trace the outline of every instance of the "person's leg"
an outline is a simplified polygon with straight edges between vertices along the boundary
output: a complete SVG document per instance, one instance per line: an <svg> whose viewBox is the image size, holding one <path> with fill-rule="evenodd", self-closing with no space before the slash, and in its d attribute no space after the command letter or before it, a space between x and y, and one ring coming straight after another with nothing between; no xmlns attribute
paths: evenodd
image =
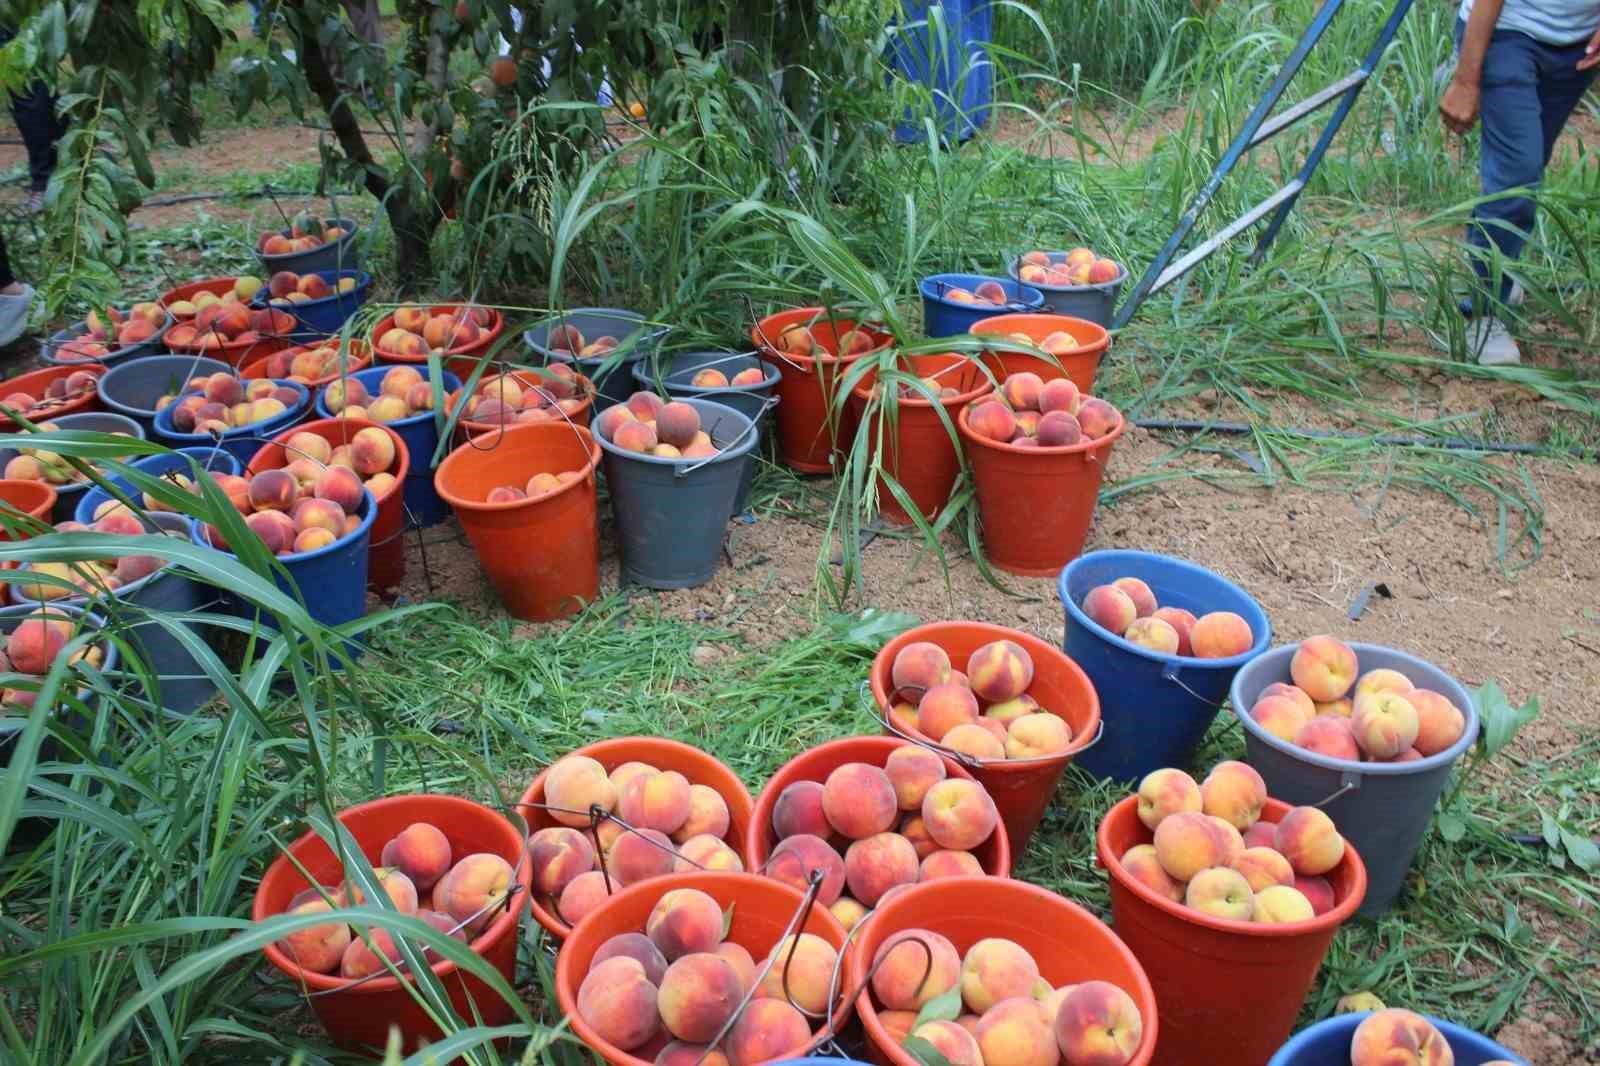
<svg viewBox="0 0 1600 1066"><path fill-rule="evenodd" d="M1540 44L1516 32L1496 32L1484 60L1480 110L1481 135L1480 168L1483 195L1493 197L1514 189L1535 189L1541 180L1545 155L1540 88ZM1494 198L1476 207L1466 235L1479 287L1473 298L1473 315L1493 315L1509 296L1513 280L1503 273L1495 279L1494 250L1504 262L1518 259L1534 222L1535 202L1528 195L1511 195Z"/></svg>
<svg viewBox="0 0 1600 1066"><path fill-rule="evenodd" d="M56 98L43 82L34 82L21 94L11 94L11 111L26 148L28 157L31 189L35 192L41 192L46 188L57 163L56 144L63 132L61 124L56 114Z"/></svg>
<svg viewBox="0 0 1600 1066"><path fill-rule="evenodd" d="M0 346L8 345L21 336L27 326L34 290L15 278L3 237L0 235Z"/></svg>
<svg viewBox="0 0 1600 1066"><path fill-rule="evenodd" d="M1543 58L1540 88L1541 110L1541 123L1544 147L1543 162L1548 165L1555 146L1569 118L1594 80L1597 70L1579 71L1575 64L1583 57L1585 44L1580 42L1569 47L1547 49Z"/></svg>
<svg viewBox="0 0 1600 1066"><path fill-rule="evenodd" d="M381 46L383 42L378 0L344 0L343 5L355 29L357 36L369 44Z"/></svg>

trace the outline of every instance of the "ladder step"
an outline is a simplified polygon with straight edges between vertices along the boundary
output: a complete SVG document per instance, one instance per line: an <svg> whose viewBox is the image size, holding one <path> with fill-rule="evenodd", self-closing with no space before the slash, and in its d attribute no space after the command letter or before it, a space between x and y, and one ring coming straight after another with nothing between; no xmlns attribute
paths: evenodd
<svg viewBox="0 0 1600 1066"><path fill-rule="evenodd" d="M1148 291L1151 296L1189 271L1238 234L1258 222L1285 201L1297 195L1305 187L1305 181L1297 177L1263 200L1163 271Z"/></svg>
<svg viewBox="0 0 1600 1066"><path fill-rule="evenodd" d="M1248 144L1252 148L1292 125L1352 89L1364 83L1370 76L1370 72L1363 68L1330 85L1271 118L1261 125Z"/></svg>

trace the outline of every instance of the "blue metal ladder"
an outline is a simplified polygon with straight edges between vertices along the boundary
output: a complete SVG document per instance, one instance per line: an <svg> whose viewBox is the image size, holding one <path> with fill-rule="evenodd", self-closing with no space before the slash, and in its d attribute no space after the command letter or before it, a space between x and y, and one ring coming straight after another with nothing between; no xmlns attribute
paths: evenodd
<svg viewBox="0 0 1600 1066"><path fill-rule="evenodd" d="M1251 266L1261 261L1392 40L1412 6L1413 0L1398 0L1377 38L1357 70L1275 115L1271 114L1306 59L1346 0L1326 0L1281 67L1262 99L1258 102L1207 180L1180 218L1177 227L1113 318L1112 329L1120 329L1133 317L1143 302L1192 270L1235 237L1271 214L1272 218L1249 257ZM1247 152L1337 99L1340 103L1294 178L1187 253L1173 261L1222 184Z"/></svg>

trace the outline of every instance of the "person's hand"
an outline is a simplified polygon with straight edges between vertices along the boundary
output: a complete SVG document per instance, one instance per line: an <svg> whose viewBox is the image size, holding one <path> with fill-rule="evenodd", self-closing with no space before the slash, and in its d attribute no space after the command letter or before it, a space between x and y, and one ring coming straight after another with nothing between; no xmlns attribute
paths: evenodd
<svg viewBox="0 0 1600 1066"><path fill-rule="evenodd" d="M1589 70L1600 64L1600 30L1597 30L1587 43L1584 56L1577 62L1576 68L1581 71Z"/></svg>
<svg viewBox="0 0 1600 1066"><path fill-rule="evenodd" d="M1447 129L1459 135L1468 133L1478 121L1481 91L1478 85L1452 78L1440 102L1439 109L1443 123ZM1600 52L1596 52L1596 59L1600 62Z"/></svg>

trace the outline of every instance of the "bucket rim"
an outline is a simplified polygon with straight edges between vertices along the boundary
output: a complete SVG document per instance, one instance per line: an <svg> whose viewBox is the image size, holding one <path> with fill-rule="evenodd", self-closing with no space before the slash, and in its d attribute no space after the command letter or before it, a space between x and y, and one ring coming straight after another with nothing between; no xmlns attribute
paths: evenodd
<svg viewBox="0 0 1600 1066"><path fill-rule="evenodd" d="M976 432L969 424L969 413L978 401L985 399L981 396L969 402L960 410L957 421L960 435L971 444L1007 455L1059 457L1093 452L1103 446L1108 447L1121 437L1129 425L1120 409L1115 408L1119 421L1113 429L1103 436L1082 440L1074 444L1057 446L1025 448L1008 442L995 441Z"/></svg>
<svg viewBox="0 0 1600 1066"><path fill-rule="evenodd" d="M766 362L780 361L789 362L801 370L819 363L823 365L843 365L895 345L896 339L884 323L866 322L853 317L837 316L828 317L828 308L821 306L804 306L771 313L761 317L751 326L750 337L756 348L757 357ZM780 329L796 324L811 324L823 319L834 325L845 325L845 331L858 328L883 337L882 341L868 351L843 356L832 353L801 355L775 350L769 339L773 325L780 320L785 320Z"/></svg>
<svg viewBox="0 0 1600 1066"><path fill-rule="evenodd" d="M1054 322L1069 323L1061 328L1075 337L1079 335L1077 331L1085 327L1090 331L1091 339L1063 353L1055 353L1057 359L1100 351L1109 345L1110 333L1106 328L1087 319L1057 313L1045 309L1027 312L1011 312L985 317L969 327L972 334L981 338L1008 331L1002 327L1024 325L1018 319L1050 319Z"/></svg>
<svg viewBox="0 0 1600 1066"><path fill-rule="evenodd" d="M1078 285L1054 286L1036 282L1027 283L1045 292L1078 293L1096 292L1101 293L1114 292L1130 276L1126 265L1118 262L1120 272L1117 277L1105 282ZM1020 280L1017 273L1020 267L1021 253L1009 259L1007 268L1014 280ZM1056 250L1038 249L1051 257L1052 263L1056 262L1056 256L1065 257L1071 250Z"/></svg>
<svg viewBox="0 0 1600 1066"><path fill-rule="evenodd" d="M1066 565L1057 579L1057 594L1070 618L1080 626L1120 650L1163 665L1204 670L1233 669L1244 665L1266 653L1272 634L1270 618L1258 600L1241 586L1218 573L1189 560L1160 553L1131 549L1099 549L1083 554ZM1254 639L1250 648L1234 656L1214 659L1164 654L1131 642L1094 622L1068 593L1068 583L1079 567L1094 561L1113 561L1109 557L1156 561L1187 571L1193 576L1202 576L1232 590L1250 604L1258 616L1260 626L1251 625Z"/></svg>
<svg viewBox="0 0 1600 1066"><path fill-rule="evenodd" d="M987 374L980 374L980 384L954 397L937 402L948 410L956 410L994 390L995 386ZM919 355L911 358L935 358L947 356L958 361L945 369L950 369L962 362L981 368L981 358L953 352ZM869 380L874 383L877 376L875 371L870 374L864 374L861 381L852 389L852 397L862 401L869 401L871 388ZM908 404L919 410L931 410L935 403L919 395L897 398L897 404Z"/></svg>
<svg viewBox="0 0 1600 1066"><path fill-rule="evenodd" d="M162 567L131 583L91 595L86 593L50 600L35 600L24 597L15 590L16 585L7 585L7 592L14 605L32 606L41 608L66 605L84 609L91 603L102 603L107 599L124 599L143 589L168 572L165 563ZM159 534L187 539L191 519L187 516L169 512L152 512L149 517L159 525L170 525L172 528L163 528ZM31 561L24 561L16 566L17 573L27 570L33 565ZM144 535L157 535L146 529Z"/></svg>
<svg viewBox="0 0 1600 1066"><path fill-rule="evenodd" d="M41 501L25 508L7 498L3 501L12 508L24 514L33 515L36 511L41 512L37 517L43 518L49 514L59 496L55 488L46 482L29 479L9 479L0 479L0 498L4 498L5 493L14 490L25 492L40 492L44 494Z"/></svg>
<svg viewBox="0 0 1600 1066"><path fill-rule="evenodd" d="M549 503L587 483L592 479L600 459L597 434L586 428L564 420L558 422L526 423L492 429L481 437L471 439L451 450L441 462L434 474L435 489L452 509L486 513L498 513L530 508ZM473 500L458 495L446 482L449 472L475 455L493 449L474 447L473 440L528 432L575 432L581 444L587 437L585 475L537 497L491 503L485 500Z"/></svg>
<svg viewBox="0 0 1600 1066"><path fill-rule="evenodd" d="M1407 665L1425 668L1445 678L1453 692L1445 693L1463 711L1466 721L1462 736L1447 749L1411 762L1371 762L1342 759L1317 753L1278 738L1259 725L1242 702L1243 688L1237 674L1230 686L1229 696L1230 710L1252 739L1258 740L1279 753L1322 769L1337 772L1344 776L1397 777L1430 772L1454 763L1475 743L1481 728L1481 719L1471 691L1445 670L1418 656L1381 644L1345 641L1359 658L1363 652L1379 652L1405 660ZM1255 660L1262 671L1292 657L1298 646L1297 642L1268 649ZM1283 672L1287 677L1287 663Z"/></svg>
<svg viewBox="0 0 1600 1066"><path fill-rule="evenodd" d="M1301 1054L1327 1040L1336 1040L1342 1045L1347 1045L1355 1030L1374 1011L1361 1011L1324 1018L1293 1034L1279 1050L1274 1053L1266 1066L1293 1066ZM1526 1065L1526 1060L1506 1049L1492 1038L1454 1022L1418 1011L1420 1015L1439 1031L1459 1060L1464 1051L1496 1055L1508 1062Z"/></svg>
<svg viewBox="0 0 1600 1066"><path fill-rule="evenodd" d="M722 448L715 456L700 458L674 458L653 456L622 449L614 444L598 426L593 433L594 441L609 455L621 460L634 461L662 468L692 468L683 472L683 476L705 466L712 466L741 458L755 447L759 434L754 421L732 407L710 399L688 398L675 401L693 406L698 412L704 405L718 408L718 413L729 412L741 421L742 427L736 437L738 444Z"/></svg>
<svg viewBox="0 0 1600 1066"><path fill-rule="evenodd" d="M253 253L263 266L270 266L275 263L282 263L296 258L317 254L329 246L325 242L316 248L300 252L294 252L270 254L254 249ZM346 230L345 234L332 245L336 248L353 242L362 227L358 221L347 218L334 217L321 219L323 226L336 225ZM287 237L292 234L292 227L285 226L274 231L279 235Z"/></svg>
<svg viewBox="0 0 1600 1066"><path fill-rule="evenodd" d="M170 404L155 413L154 422L157 433L164 437L181 442L182 446L204 446L219 438L225 442L256 437L269 437L278 431L281 420L299 418L305 414L310 405L310 391L306 386L288 379L257 379L273 381L274 385L289 387L300 394L297 403L282 413L244 426L231 427L214 437L208 433L178 431L173 425L173 413L177 407L176 403Z"/></svg>
<svg viewBox="0 0 1600 1066"><path fill-rule="evenodd" d="M432 304L420 302L411 306L424 307L430 317L440 314L452 314L465 308L483 309L490 313L492 319L476 340L444 350L441 359L453 356L475 356L500 336L504 329L505 318L497 308L469 302L457 302ZM378 344L379 338L389 329L394 327L395 312L391 311L376 322L365 338L370 347L374 359L388 363L383 369L397 365L426 366L431 352L420 355L407 355L384 350Z"/></svg>
<svg viewBox="0 0 1600 1066"><path fill-rule="evenodd" d="M953 309L982 312L990 307L998 308L1001 313L1027 313L1015 311L1011 305L1017 303L1024 304L1034 311L1044 306L1044 295L1040 288L1015 278L997 275L967 274L956 272L946 272L927 275L919 280L919 292L923 298ZM977 305L949 300L935 288L941 284L948 286L970 281L979 284L989 281L1016 286L1018 293L1017 300L998 305L987 303Z"/></svg>
<svg viewBox="0 0 1600 1066"><path fill-rule="evenodd" d="M190 365L184 380L185 385L203 369L206 376L219 372L231 372L237 369L223 361L195 352L174 352L164 349L160 352L119 362L109 368L97 380L97 394L102 402L119 414L133 412L152 419L157 409L137 407L121 398L107 394L105 383L109 377L114 385L119 385L126 378L133 376L135 369L145 372L156 370L158 363L163 366L172 365L167 361L181 361ZM215 364L218 369L204 368L201 363Z"/></svg>
<svg viewBox="0 0 1600 1066"><path fill-rule="evenodd" d="M292 552L275 556L277 562L286 566L291 563L300 563L318 559L350 547L352 541L369 534L377 514L377 503L371 491L364 487L360 514L361 520L356 529L340 537L331 544L306 552ZM197 545L237 558L236 554L231 549L219 548L210 543L204 532L205 522L192 516L189 520L191 541Z"/></svg>
<svg viewBox="0 0 1600 1066"><path fill-rule="evenodd" d="M361 375L369 375L372 382L381 382L381 375L400 365L409 366L422 374L423 380L432 381L427 364L393 363L385 365L372 365L352 370L318 386L313 407L321 420L339 417L326 408L324 401L325 391L333 383L344 378L356 378L365 387L369 381ZM434 420L436 411L429 409L383 424L391 428L409 427L419 424L425 420ZM462 386L460 378L447 369L441 369L441 382L446 396ZM372 357L377 358L378 354L374 348ZM454 388L450 384L451 380L455 382Z"/></svg>
<svg viewBox="0 0 1600 1066"><path fill-rule="evenodd" d="M721 395L754 395L771 390L781 378L781 371L770 361L762 358L758 351L737 352L729 350L706 349L676 352L665 358L664 375L653 374L645 360L641 359L633 364L633 375L636 383L652 388L679 389L690 391L693 398L713 399ZM680 358L707 355L751 358L763 372L763 382L748 386L696 386L689 382L669 383L665 379L678 372L675 365Z"/></svg>
<svg viewBox="0 0 1600 1066"><path fill-rule="evenodd" d="M142 456L126 465L152 476L158 476L167 471L180 472L188 470L187 463L181 462L155 469L159 464L165 464L180 456L194 459L202 470L214 475L229 474L237 477L246 468L233 453L218 445L176 447L163 453L156 453ZM93 485L78 502L74 520L88 524L92 522L92 509L88 505L97 493L102 497L95 505L113 499L100 485ZM107 474L105 478L127 493L133 486L119 475ZM221 470L212 465L213 461L224 464ZM91 521L85 521L84 514L91 515ZM229 462L233 468L226 468Z"/></svg>
<svg viewBox="0 0 1600 1066"><path fill-rule="evenodd" d="M85 360L62 360L55 354L62 347L86 335L88 331L87 319L80 319L50 334L40 342L40 357L49 366L78 366L87 363L97 363L110 367L140 356L143 349L164 350L164 341L166 333L177 321L174 315L164 306L155 301L149 302L155 302L165 316L165 320L153 335L140 341L109 351L98 358Z"/></svg>

